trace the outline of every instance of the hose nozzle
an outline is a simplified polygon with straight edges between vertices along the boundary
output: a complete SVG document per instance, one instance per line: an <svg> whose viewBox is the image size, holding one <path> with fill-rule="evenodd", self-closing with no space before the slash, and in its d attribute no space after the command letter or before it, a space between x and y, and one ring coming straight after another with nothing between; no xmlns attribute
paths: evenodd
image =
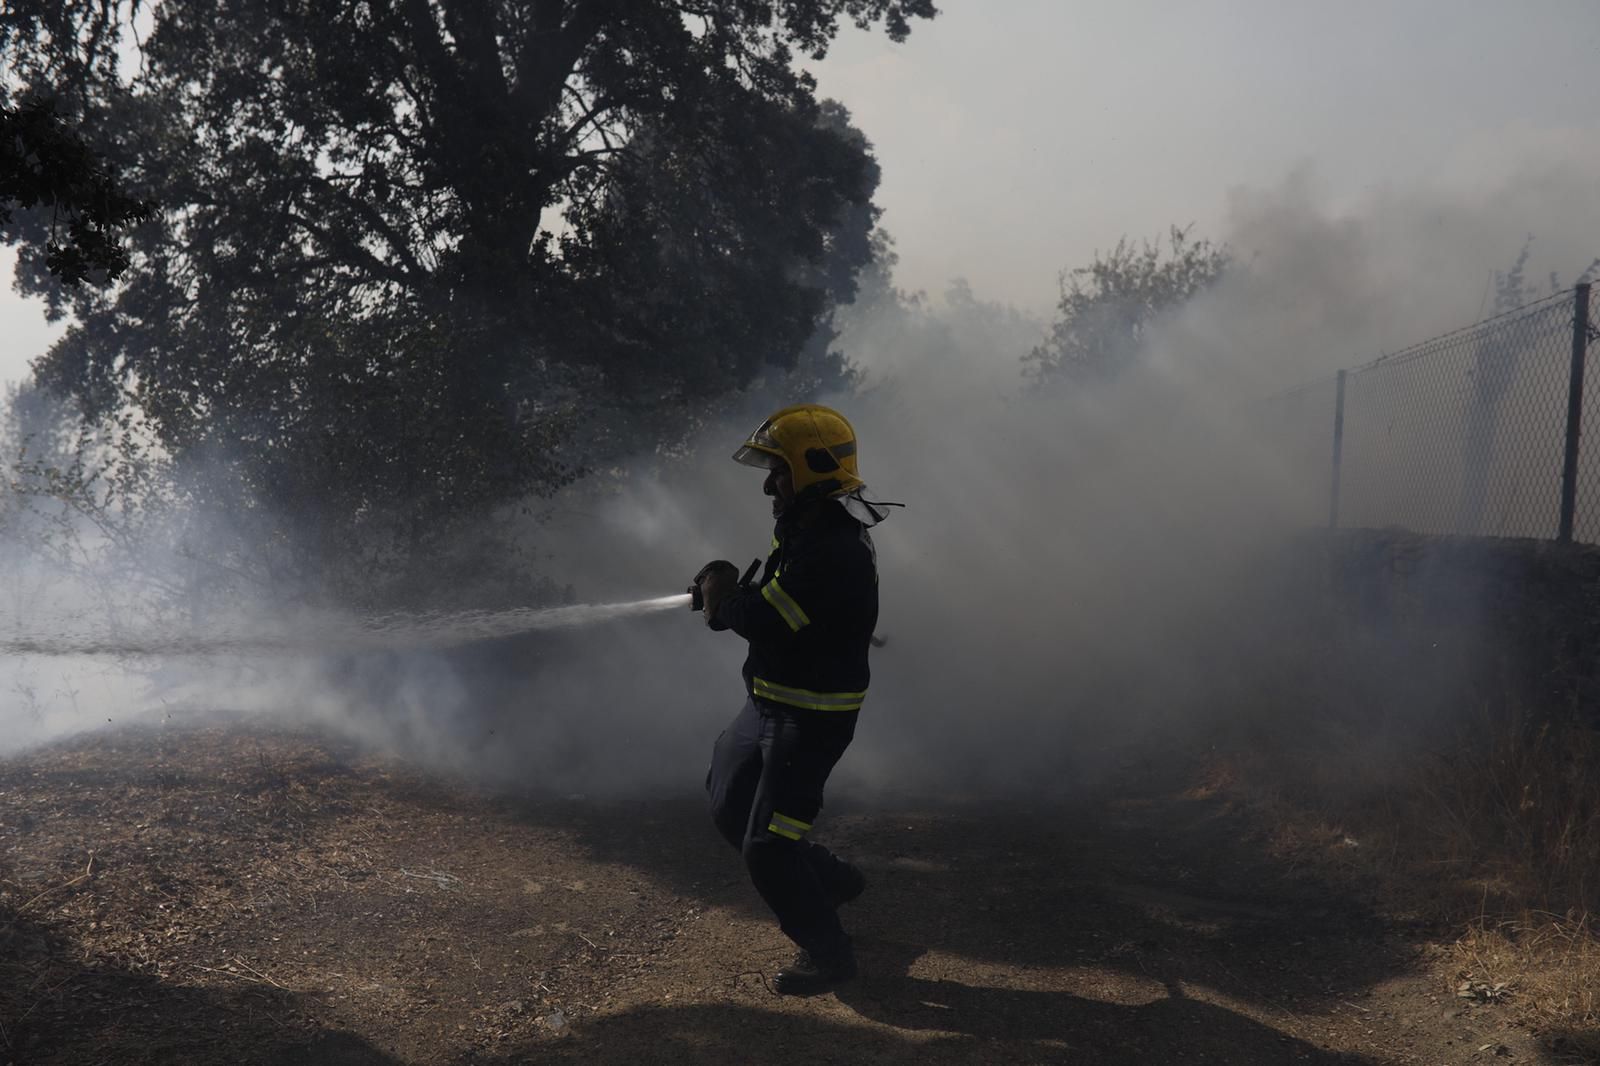
<svg viewBox="0 0 1600 1066"><path fill-rule="evenodd" d="M702 590L700 584L700 576L704 576L705 570L686 590L691 598L690 604L691 610L698 612L704 610L704 602ZM762 559L756 558L738 581L739 588L748 588L754 579L762 563Z"/></svg>

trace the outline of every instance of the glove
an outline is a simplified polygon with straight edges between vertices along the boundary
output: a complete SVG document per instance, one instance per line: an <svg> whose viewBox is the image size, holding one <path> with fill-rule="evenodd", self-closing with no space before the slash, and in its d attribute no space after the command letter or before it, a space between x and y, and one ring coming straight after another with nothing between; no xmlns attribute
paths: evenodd
<svg viewBox="0 0 1600 1066"><path fill-rule="evenodd" d="M703 615L707 622L711 621L720 602L738 588L739 573L735 565L725 560L715 560L703 567L695 577L695 586L699 589Z"/></svg>

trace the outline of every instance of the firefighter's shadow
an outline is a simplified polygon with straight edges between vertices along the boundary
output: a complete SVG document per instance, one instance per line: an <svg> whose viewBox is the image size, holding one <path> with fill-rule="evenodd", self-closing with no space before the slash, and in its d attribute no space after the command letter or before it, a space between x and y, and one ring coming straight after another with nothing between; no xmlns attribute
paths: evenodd
<svg viewBox="0 0 1600 1066"><path fill-rule="evenodd" d="M1315 1014L1325 1008L1330 987L1355 993L1413 965L1409 945L1361 900L1310 875L1297 875L1256 847L1247 824L1226 807L1206 800L1164 796L1155 800L1017 810L998 806L967 810L892 809L835 815L827 842L864 869L870 882L864 896L844 909L844 926L863 943L888 956L864 964L863 992L913 1022L949 1013L880 983L881 975L896 974L903 991L912 961L926 949L936 959L966 959L957 975L1007 971L1092 969L1121 984L1150 988L1148 999L1175 999L1160 1011L1183 1013L1190 1001L1160 993L1167 976L1239 1000ZM706 827L703 800L597 812L576 827L587 845L604 858L646 868L664 881L713 905L771 921L733 852ZM937 989L972 1005L974 1016L995 1017L995 1008L1033 1001L961 986ZM920 975L934 974L936 966L918 965ZM1037 1027L1024 1013L1019 1025Z"/></svg>
<svg viewBox="0 0 1600 1066"><path fill-rule="evenodd" d="M1161 980L1127 997L1133 1002L1110 1002L1053 990L996 987L911 975L924 948L897 942L857 940L863 976L836 989L837 1000L865 1019L900 1030L951 1033L981 1041L1024 1042L1093 1057L1092 1061L1109 1063L1167 1061L1176 1056L1198 1061L1294 1061L1336 1066L1369 1062L1364 1058L1323 1050L1227 1008L1189 998L1176 980Z"/></svg>

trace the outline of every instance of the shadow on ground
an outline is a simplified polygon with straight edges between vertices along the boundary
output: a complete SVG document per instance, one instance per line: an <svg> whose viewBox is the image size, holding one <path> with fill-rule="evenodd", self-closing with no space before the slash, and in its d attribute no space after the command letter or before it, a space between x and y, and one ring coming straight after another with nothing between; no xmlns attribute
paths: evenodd
<svg viewBox="0 0 1600 1066"><path fill-rule="evenodd" d="M846 925L860 940L1013 967L1079 967L1113 971L1175 989L1198 985L1266 1008L1313 1014L1412 967L1413 949L1364 902L1271 858L1259 831L1215 800L1166 791L1134 791L1035 808L1013 804L862 810L824 818L821 838L864 866L870 889L846 914ZM738 856L715 836L697 796L666 804L589 806L512 805L512 816L543 822L558 808L560 822L600 859L643 869L678 892L757 915L766 913L745 879Z"/></svg>
<svg viewBox="0 0 1600 1066"><path fill-rule="evenodd" d="M305 996L241 980L237 989L214 989L182 984L169 977L141 973L115 959L95 955L49 927L18 916L15 908L0 908L0 1061L33 1066L107 1064L122 1066L169 1066L174 1063L225 1063L236 1066L401 1066L398 1061L352 1033L286 1024L285 1018L305 1019Z"/></svg>
<svg viewBox="0 0 1600 1066"><path fill-rule="evenodd" d="M1146 1066L1151 1063L1284 1064L1355 1066L1377 1060L1327 1051L1222 1008L1174 995L1131 1007L1064 994L974 987L950 981L925 981L882 969L893 948L873 950L874 972L839 995L852 1010L890 1029L843 1025L816 1017L727 1004L637 1010L593 1021L566 1042L474 1061L509 1065L539 1059L579 1063L914 1063L923 1066L981 1063L1081 1062L1115 1066Z"/></svg>

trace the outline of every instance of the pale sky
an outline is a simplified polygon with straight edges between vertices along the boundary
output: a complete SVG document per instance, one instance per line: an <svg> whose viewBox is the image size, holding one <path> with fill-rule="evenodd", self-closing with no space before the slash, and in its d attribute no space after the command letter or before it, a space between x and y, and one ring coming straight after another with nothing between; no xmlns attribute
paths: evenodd
<svg viewBox="0 0 1600 1066"><path fill-rule="evenodd" d="M1057 272L1128 236L1157 236L1170 223L1195 223L1198 235L1219 236L1229 189L1275 185L1297 168L1310 168L1331 201L1354 203L1384 187L1487 185L1513 172L1529 156L1600 162L1600 3L1595 0L1392 0L1307 0L941 0L941 17L916 26L905 45L849 30L817 71L822 94L842 100L875 146L885 176L877 198L900 253L899 285L938 294L953 277L967 277L978 293L1046 316L1055 301ZM7 290L0 297L0 380L15 379L52 336L36 307ZM4 253L0 265L9 279L11 255Z"/></svg>

